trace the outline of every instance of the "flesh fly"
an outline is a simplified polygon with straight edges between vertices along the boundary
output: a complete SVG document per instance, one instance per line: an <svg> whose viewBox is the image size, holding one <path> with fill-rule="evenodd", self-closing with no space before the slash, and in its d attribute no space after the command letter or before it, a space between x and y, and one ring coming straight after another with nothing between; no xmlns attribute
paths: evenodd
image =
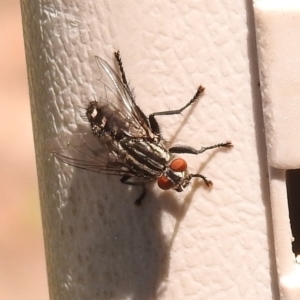
<svg viewBox="0 0 300 300"><path fill-rule="evenodd" d="M152 113L147 117L136 103L135 98L127 80L119 51L115 51L114 56L119 67L120 77L105 60L99 57L95 57L97 66L101 75L99 81L105 91L105 97L100 97L94 101L90 101L86 108L86 116L91 128L92 133L96 136L99 143L98 158L78 152L81 157L77 157L58 152L54 153L57 158L67 164L94 172L121 176L120 183L141 187L141 193L135 201L135 205L140 205L147 192L146 184L156 180L158 185L162 190L172 189L178 192L183 191L190 183L192 178L201 178L208 187L212 186L212 182L201 174L189 173L187 164L185 160L176 156L176 154L185 153L197 155L211 149L232 147L231 142L226 142L207 147L202 147L198 150L188 146L175 146L167 148L166 143L162 137L160 127L156 119L157 116L179 114L195 102L205 90L200 85L193 97L186 105L179 109Z"/></svg>

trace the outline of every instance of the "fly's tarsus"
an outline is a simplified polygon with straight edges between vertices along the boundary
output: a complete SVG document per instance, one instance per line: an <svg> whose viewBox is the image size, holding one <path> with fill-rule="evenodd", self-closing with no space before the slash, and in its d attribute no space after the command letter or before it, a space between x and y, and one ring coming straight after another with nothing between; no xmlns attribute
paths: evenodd
<svg viewBox="0 0 300 300"><path fill-rule="evenodd" d="M204 176L200 174L191 174L191 177L194 178L201 178L204 182L206 185L206 186L211 187L213 186L213 182L209 180Z"/></svg>
<svg viewBox="0 0 300 300"><path fill-rule="evenodd" d="M122 184L124 184L134 186L140 186L142 189L142 191L140 195L135 201L135 205L140 206L142 202L146 195L147 191L146 187L144 182L136 182L128 181L133 177L126 175L124 175L120 180Z"/></svg>
<svg viewBox="0 0 300 300"><path fill-rule="evenodd" d="M147 193L147 189L146 189L145 185L140 186L142 187L142 191L138 199L136 199L134 203L136 206L140 206L141 205L143 200L145 197Z"/></svg>
<svg viewBox="0 0 300 300"><path fill-rule="evenodd" d="M121 58L120 51L118 50L114 52L115 57L117 61L121 74L122 81L125 87L129 90L130 90L127 79L125 73L125 69L124 71L122 60Z"/></svg>
<svg viewBox="0 0 300 300"><path fill-rule="evenodd" d="M217 148L232 148L233 146L233 144L232 143L228 141L229 142L221 143L211 146L207 147L202 147L199 151L198 149L198 154L205 152L205 151Z"/></svg>

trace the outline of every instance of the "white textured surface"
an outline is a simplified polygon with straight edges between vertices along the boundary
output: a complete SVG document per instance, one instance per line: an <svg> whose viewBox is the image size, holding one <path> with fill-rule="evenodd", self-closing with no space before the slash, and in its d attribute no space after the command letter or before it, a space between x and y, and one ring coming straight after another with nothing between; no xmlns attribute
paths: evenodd
<svg viewBox="0 0 300 300"><path fill-rule="evenodd" d="M259 60L261 79L261 85L263 97L264 114L268 155L268 159L271 166L282 169L295 169L300 168L300 152L299 150L300 138L299 130L300 126L300 120L299 116L300 108L300 68L297 67L300 65L300 5L299 1L275 1L275 4L267 1L257 1L256 6L256 26L258 45Z"/></svg>
<svg viewBox="0 0 300 300"><path fill-rule="evenodd" d="M39 172L50 287L52 299L214 299L274 299L278 296L273 254L269 212L267 170L265 161L257 70L253 20L251 6L243 1L130 1L120 1L76 1L71 5L68 1L42 2L36 7L29 1L23 1L23 12L25 19L26 46ZM90 173L55 163L45 146L45 140L69 133L72 143L72 134L85 129L81 115L85 97L90 94L89 87L93 78L91 71L93 56L98 55L112 62L112 52L120 48L126 70L137 95L137 101L146 113L180 107L190 99L199 84L205 85L206 93L196 105L180 117L160 117L164 136L172 142L186 143L195 147L231 140L235 146L231 151L215 151L198 157L186 156L192 171L203 173L215 183L211 191L195 181L185 193L158 193L155 186L140 209L131 204L137 193L119 184L118 179Z"/></svg>

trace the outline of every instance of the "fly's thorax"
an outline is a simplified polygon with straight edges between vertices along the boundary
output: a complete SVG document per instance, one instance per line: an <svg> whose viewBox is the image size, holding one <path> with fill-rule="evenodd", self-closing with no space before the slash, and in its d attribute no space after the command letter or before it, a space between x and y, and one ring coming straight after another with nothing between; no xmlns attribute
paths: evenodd
<svg viewBox="0 0 300 300"><path fill-rule="evenodd" d="M151 178L154 180L163 173L172 156L168 150L165 147L163 142L154 143L150 140L143 138L133 138L128 136L123 138L118 142L123 153L126 153L125 161L130 166L133 171L138 170L136 176L143 176Z"/></svg>
<svg viewBox="0 0 300 300"><path fill-rule="evenodd" d="M183 191L189 184L191 179L191 176L188 171L187 164L185 160L181 158L175 158L170 162L168 166L166 166L165 170L162 175L157 178L157 183L160 188L164 190L174 189L175 190L179 192Z"/></svg>
<svg viewBox="0 0 300 300"><path fill-rule="evenodd" d="M140 156L145 158L146 159L153 160L160 164L164 165L168 164L172 157L171 153L167 150L163 142L161 140L157 143L145 138L139 138L125 137L120 140L120 142L121 146L128 151L128 153L134 156Z"/></svg>

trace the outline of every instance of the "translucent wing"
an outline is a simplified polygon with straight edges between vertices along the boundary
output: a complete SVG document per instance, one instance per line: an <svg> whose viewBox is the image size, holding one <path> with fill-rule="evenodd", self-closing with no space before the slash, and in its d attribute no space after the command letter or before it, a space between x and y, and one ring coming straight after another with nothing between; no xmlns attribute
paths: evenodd
<svg viewBox="0 0 300 300"><path fill-rule="evenodd" d="M48 142L48 146L52 154L60 161L74 167L98 173L121 176L126 175L134 177L138 175L129 169L125 162L111 149L107 149L96 137L88 134L76 134L71 142L66 142L66 139L61 137L52 140Z"/></svg>
<svg viewBox="0 0 300 300"><path fill-rule="evenodd" d="M148 119L137 105L135 102L134 97L130 89L124 85L119 77L112 68L106 61L99 57L95 57L98 68L100 72L101 76L99 80L102 84L104 88L107 104L115 109L120 115L120 117L124 119L123 122L128 124L128 128L123 128L129 136L138 137L153 137L153 134L150 128L148 123Z"/></svg>
<svg viewBox="0 0 300 300"><path fill-rule="evenodd" d="M50 150L58 160L72 166L94 172L120 176L127 175L133 177L142 177L148 179L146 175L140 173L126 163L126 154L120 145L118 139L125 133L126 137L151 139L154 135L149 125L148 119L134 101L134 97L127 84L124 84L114 70L106 61L99 57L95 57L97 66L96 75L93 79L97 78L97 82L92 82L93 90L97 97L97 101L90 102L90 105L97 102L97 114L95 114L93 105L91 111L86 111L87 118L101 116L97 124L100 133L97 135L92 133L82 134L70 135L66 138L61 136L50 146Z"/></svg>

